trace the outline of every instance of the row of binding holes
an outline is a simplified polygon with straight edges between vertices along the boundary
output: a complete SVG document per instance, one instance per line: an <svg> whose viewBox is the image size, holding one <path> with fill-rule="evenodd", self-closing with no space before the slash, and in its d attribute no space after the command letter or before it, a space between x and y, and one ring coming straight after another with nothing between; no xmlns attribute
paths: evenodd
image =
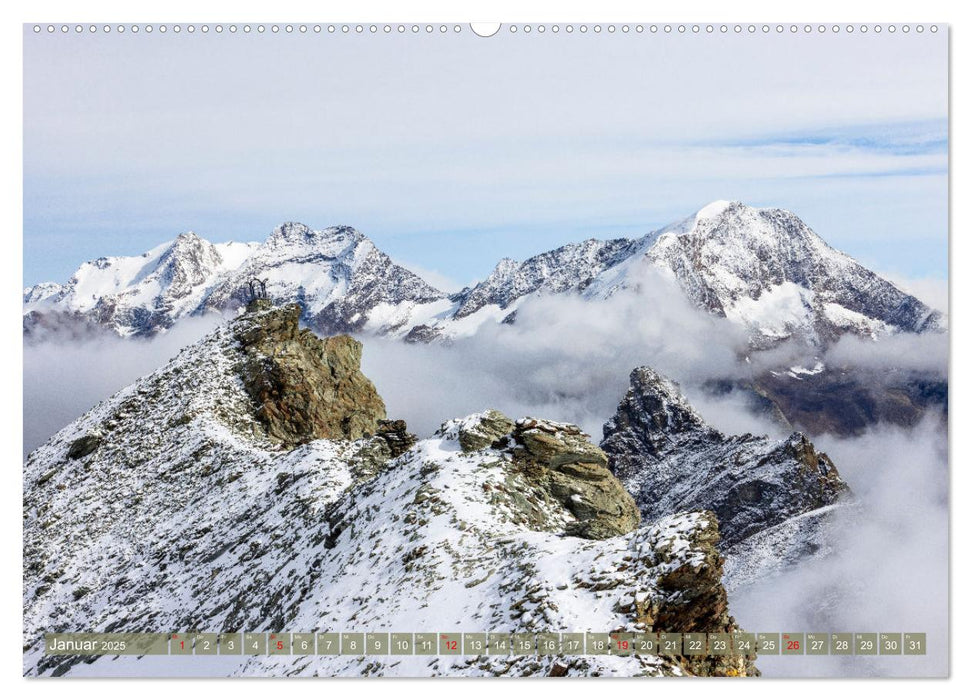
<svg viewBox="0 0 971 700"><path fill-rule="evenodd" d="M646 31L652 33L723 33L748 34L763 33L838 33L842 31L849 33L856 31L863 33L870 31L880 33L885 30L890 33L898 32L897 25L880 26L856 25L770 25L766 24L758 25L612 25L553 25L548 28L550 32L583 33L617 33L642 33ZM521 25L510 25L507 30L512 33L522 32L527 33L535 32L544 33L548 30L545 25ZM918 33L923 33L926 28L922 25L901 25L898 30L908 34L912 29ZM938 32L938 27L932 24L928 29L933 33Z"/></svg>
<svg viewBox="0 0 971 700"><path fill-rule="evenodd" d="M220 33L226 32L233 33L305 33L368 33L436 33L460 33L463 28L459 25L316 25L211 25L171 25L119 25L115 26L107 25L50 25L33 25L34 33L46 32L51 33L95 33L100 31L106 33L116 32L121 33L156 32L191 33L200 32L204 34L211 32Z"/></svg>
<svg viewBox="0 0 971 700"><path fill-rule="evenodd" d="M128 32L191 33L199 32L232 33L295 33L379 33L459 33L463 28L459 25L374 25L225 25L171 25L115 25L51 25L33 25L33 33L64 33ZM625 33L710 33L797 33L882 32L896 33L899 28L895 25L858 25L730 25L569 25L513 25L508 26L509 33L557 33L562 32ZM901 25L898 30L908 34L913 28L909 25ZM924 25L914 25L913 30L920 34L925 31ZM934 34L939 30L936 25L931 25L928 30Z"/></svg>

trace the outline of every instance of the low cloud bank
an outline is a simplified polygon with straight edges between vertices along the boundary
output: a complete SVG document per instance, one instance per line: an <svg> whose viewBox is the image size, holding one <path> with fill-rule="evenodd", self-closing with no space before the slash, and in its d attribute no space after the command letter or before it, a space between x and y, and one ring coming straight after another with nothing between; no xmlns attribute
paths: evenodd
<svg viewBox="0 0 971 700"><path fill-rule="evenodd" d="M222 321L222 316L212 316L185 319L169 331L150 339L125 339L106 334L64 340L53 336L43 341L24 344L23 405L24 431L24 456L42 444L55 433L107 397L156 369L178 353L180 349L202 337Z"/></svg>
<svg viewBox="0 0 971 700"><path fill-rule="evenodd" d="M848 335L842 337L830 348L825 357L827 364L831 366L850 366L864 369L946 373L949 359L949 337L947 333L928 333L920 334L903 333L885 337L875 342Z"/></svg>
<svg viewBox="0 0 971 700"><path fill-rule="evenodd" d="M432 433L444 420L494 407L513 417L532 415L578 424L599 441L603 422L612 415L627 388L629 373L637 366L648 365L686 385L702 382L711 377L741 377L737 354L745 340L740 330L725 320L701 312L668 291L663 280L654 280L656 286L638 293L622 293L606 301L587 301L574 296L557 295L530 300L518 308L514 325L486 323L474 337L456 340L451 346L406 344L398 341L369 339L364 344L363 370L375 383L386 402L389 415L405 418L413 429L423 436Z"/></svg>
<svg viewBox="0 0 971 700"><path fill-rule="evenodd" d="M818 438L815 444L829 454L854 493L856 505L838 510L825 526L826 535L836 551L830 556L805 562L780 576L738 589L731 598L731 610L743 628L756 632L926 632L927 656L761 656L757 665L769 676L942 676L948 674L948 583L949 541L947 436L936 417L928 416L912 430L879 426L854 439Z"/></svg>

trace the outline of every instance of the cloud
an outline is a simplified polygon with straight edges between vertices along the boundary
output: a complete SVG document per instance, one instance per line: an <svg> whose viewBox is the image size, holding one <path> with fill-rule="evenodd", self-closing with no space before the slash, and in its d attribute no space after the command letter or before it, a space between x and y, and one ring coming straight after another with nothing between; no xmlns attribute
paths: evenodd
<svg viewBox="0 0 971 700"><path fill-rule="evenodd" d="M948 315L949 303L949 287L948 280L937 277L910 278L894 273L881 273L881 276L890 281L902 290L914 296L932 308Z"/></svg>
<svg viewBox="0 0 971 700"><path fill-rule="evenodd" d="M885 370L896 370L934 373L947 377L949 351L949 333L925 333L919 334L901 333L884 337L877 342L845 334L829 349L824 358L825 363L830 366L847 366L864 369Z"/></svg>
<svg viewBox="0 0 971 700"><path fill-rule="evenodd" d="M67 278L80 261L102 255L112 240L130 241L131 252L143 250L189 227L216 241L261 237L279 221L295 219L318 225L353 223L390 253L465 278L483 277L502 254L519 258L586 235L627 236L678 220L713 199L736 199L795 210L841 249L877 255L879 264L923 274L947 264L936 251L947 232L946 120L947 104L947 32L901 35L888 42L825 33L806 43L785 33L747 35L744 44L709 36L706 50L679 35L611 35L609 51L591 50L593 36L497 36L485 42L465 32L420 43L396 34L366 45L347 36L316 43L279 36L256 44L231 36L138 38L137 44L101 33L59 44L27 30L24 37L24 213L26 281ZM424 239L421 247L393 242L402 237ZM894 90L885 90L883 75L893 75ZM487 232L480 238L462 235L469 229ZM644 76L642 65L662 67Z"/></svg>
<svg viewBox="0 0 971 700"><path fill-rule="evenodd" d="M752 631L797 632L926 632L927 656L811 656L761 657L757 664L768 676L940 676L948 674L948 610L949 542L947 434L933 415L912 429L878 427L855 439L819 438L815 445L829 454L854 493L856 505L838 510L825 526L825 535L836 551L829 557L809 560L779 576L734 591L730 609L742 627Z"/></svg>
<svg viewBox="0 0 971 700"><path fill-rule="evenodd" d="M421 434L428 435L444 420L494 407L513 417L535 415L579 424L599 441L603 421L610 417L627 388L630 370L640 365L649 365L680 382L694 385L712 377L735 377L740 370L736 357L745 340L738 328L728 322L695 309L658 274L644 274L639 292L622 292L605 301L592 301L568 294L529 299L517 309L515 324L484 324L475 336L456 340L451 346L405 344L397 341L366 339L362 366L387 403L389 415L403 418Z"/></svg>
<svg viewBox="0 0 971 700"><path fill-rule="evenodd" d="M150 340L126 339L107 334L66 340L53 334L40 342L24 343L23 401L24 431L23 435L25 455L100 401L154 370L176 355L181 348L197 340L214 328L223 319L216 314L200 318L186 318L171 330Z"/></svg>

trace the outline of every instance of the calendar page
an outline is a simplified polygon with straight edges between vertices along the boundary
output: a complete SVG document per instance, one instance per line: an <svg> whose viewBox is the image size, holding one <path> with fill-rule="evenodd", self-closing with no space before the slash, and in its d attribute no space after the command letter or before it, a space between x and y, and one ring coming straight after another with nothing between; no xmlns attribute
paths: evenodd
<svg viewBox="0 0 971 700"><path fill-rule="evenodd" d="M23 26L23 674L28 677L941 677L949 675L949 101L948 24L812 22L228 23L28 23Z"/></svg>

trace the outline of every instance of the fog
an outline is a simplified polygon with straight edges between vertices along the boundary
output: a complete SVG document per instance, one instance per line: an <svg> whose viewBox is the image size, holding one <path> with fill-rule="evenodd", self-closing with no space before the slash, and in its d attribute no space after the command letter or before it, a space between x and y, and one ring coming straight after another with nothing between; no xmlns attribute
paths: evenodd
<svg viewBox="0 0 971 700"><path fill-rule="evenodd" d="M177 354L180 349L202 337L222 321L222 316L212 315L201 318L186 318L172 329L151 339L126 339L106 334L64 340L55 334L46 336L42 342L24 342L23 405L23 450L24 456L42 444L51 436L102 400L133 382L138 378L155 370Z"/></svg>
<svg viewBox="0 0 971 700"><path fill-rule="evenodd" d="M949 529L947 437L936 417L929 416L913 430L879 426L854 439L816 438L815 445L829 454L853 492L853 505L838 510L825 526L825 534L836 550L831 557L806 561L782 575L732 592L730 609L744 629L758 632L927 632L927 656L761 656L757 666L768 676L939 676L948 674Z"/></svg>
<svg viewBox="0 0 971 700"><path fill-rule="evenodd" d="M827 364L835 366L852 366L864 369L885 370L891 369L921 372L946 372L949 354L949 338L947 333L934 333L912 334L908 333L885 337L876 343L853 336L847 335L841 338L830 348L825 357Z"/></svg>
<svg viewBox="0 0 971 700"><path fill-rule="evenodd" d="M626 390L631 369L646 364L691 387L713 377L735 377L746 371L736 359L745 342L740 330L723 319L702 313L666 289L667 281L645 277L639 294L619 294L606 301L586 301L577 297L560 295L529 300L519 307L514 325L486 323L474 337L456 340L451 346L406 344L399 341L367 339L361 364L386 402L389 416L404 418L418 435L428 435L447 419L495 407L513 418L530 415L579 424L599 442L603 422L612 415Z"/></svg>

